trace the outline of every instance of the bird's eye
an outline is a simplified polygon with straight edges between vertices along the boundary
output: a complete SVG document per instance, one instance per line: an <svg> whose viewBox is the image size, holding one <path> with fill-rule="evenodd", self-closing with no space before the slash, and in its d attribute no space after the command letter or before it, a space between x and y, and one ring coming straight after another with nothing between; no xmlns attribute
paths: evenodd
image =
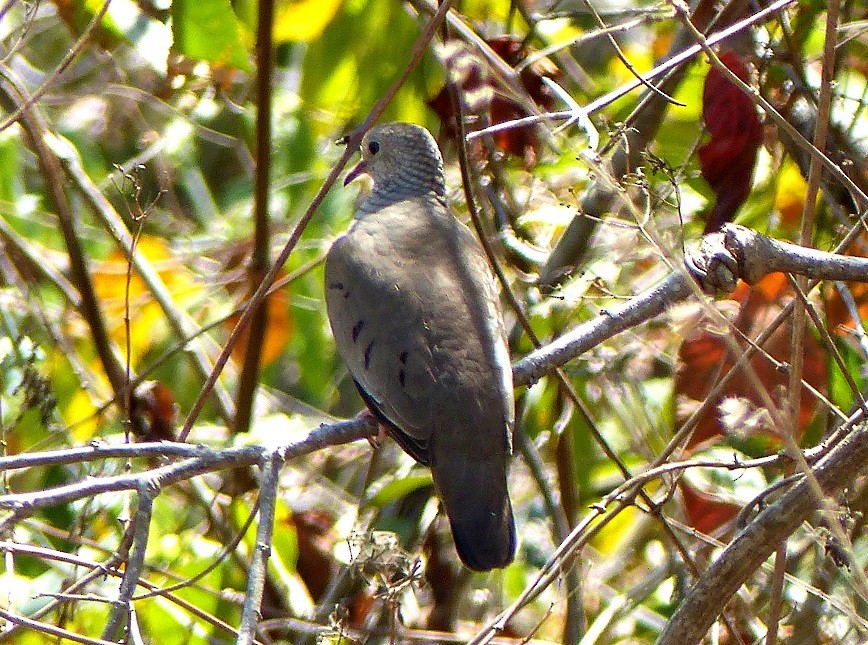
<svg viewBox="0 0 868 645"><path fill-rule="evenodd" d="M368 144L368 150L371 155L376 155L381 147L377 141L370 141Z"/></svg>

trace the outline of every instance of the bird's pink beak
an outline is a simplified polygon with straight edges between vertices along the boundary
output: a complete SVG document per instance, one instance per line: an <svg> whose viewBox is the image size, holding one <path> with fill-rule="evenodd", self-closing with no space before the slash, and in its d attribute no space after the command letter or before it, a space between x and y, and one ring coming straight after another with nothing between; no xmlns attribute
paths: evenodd
<svg viewBox="0 0 868 645"><path fill-rule="evenodd" d="M362 159L346 176L343 183L344 187L354 180L359 176L367 172L367 164L366 160Z"/></svg>

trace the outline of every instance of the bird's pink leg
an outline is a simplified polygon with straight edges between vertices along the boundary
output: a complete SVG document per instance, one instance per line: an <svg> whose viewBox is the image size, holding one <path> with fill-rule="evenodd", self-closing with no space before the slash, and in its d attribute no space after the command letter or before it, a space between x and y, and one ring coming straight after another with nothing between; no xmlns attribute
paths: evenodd
<svg viewBox="0 0 868 645"><path fill-rule="evenodd" d="M360 418L371 419L377 424L378 432L374 435L370 435L366 438L373 449L378 450L386 440L388 436L388 434L386 426L379 422L379 421L369 408L365 407L358 415Z"/></svg>

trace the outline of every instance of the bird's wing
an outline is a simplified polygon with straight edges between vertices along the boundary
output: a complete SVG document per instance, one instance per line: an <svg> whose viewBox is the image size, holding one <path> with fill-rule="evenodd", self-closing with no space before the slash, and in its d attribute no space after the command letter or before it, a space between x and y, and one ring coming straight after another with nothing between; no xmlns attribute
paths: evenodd
<svg viewBox="0 0 868 645"><path fill-rule="evenodd" d="M431 432L431 405L436 379L432 352L436 350L429 325L430 294L436 268L425 266L432 260L425 234L420 235L417 219L405 210L413 207L411 202L393 205L355 222L349 231L334 243L326 258L325 275L327 309L337 347L368 405L394 429L407 436L410 445L404 446L417 460L427 463L427 441Z"/></svg>
<svg viewBox="0 0 868 645"><path fill-rule="evenodd" d="M427 444L434 426L446 424L454 406L480 406L494 414L493 423L511 427L513 413L511 375L495 287L484 255L471 232L453 218L439 201L422 199L402 201L356 220L348 233L337 240L327 256L325 272L327 308L337 347L368 404L390 424L410 439L413 445L404 447L417 459L427 464ZM491 401L498 405L491 411Z"/></svg>

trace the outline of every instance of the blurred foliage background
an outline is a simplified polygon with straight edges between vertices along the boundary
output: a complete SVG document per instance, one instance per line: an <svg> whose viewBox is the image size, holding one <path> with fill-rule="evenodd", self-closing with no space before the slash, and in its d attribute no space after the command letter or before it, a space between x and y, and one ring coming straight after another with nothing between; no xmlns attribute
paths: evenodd
<svg viewBox="0 0 868 645"><path fill-rule="evenodd" d="M260 4L251 0L8 0L0 6L0 416L6 464L1 474L4 497L159 467L167 458L64 460L21 467L15 457L100 443L176 439L262 271L252 266L256 164L256 29ZM694 458L706 465L652 480L635 503L611 512L563 577L515 615L500 636L509 642L653 643L691 580L735 533L738 510L788 473L783 462L730 471L724 465L777 453L787 432L814 447L864 392L866 345L859 331L867 290L859 285L826 286L812 295L840 361L812 327L802 343L805 388L792 428L773 427L753 381L739 374L690 419L735 360L726 337L756 338L794 296L786 279L775 278L715 303L693 301L594 348L564 368L575 402L553 376L517 391L520 434L510 478L521 543L516 561L503 571L473 575L458 563L427 472L387 441L376 451L362 441L308 454L283 468L258 638L263 642L454 642L468 639L523 592L571 529L624 480L650 466L685 422L695 429L671 459ZM696 54L650 109L638 90L596 105L589 122L557 130L560 120L479 139L468 146L475 196L515 297L542 344L652 286L678 264L683 244L698 240L711 205L726 193L711 187L697 153L713 132L702 106L708 58ZM455 1L454 13L380 117L424 124L437 135L445 155L451 206L466 221L447 81L461 94L470 129L538 112L584 106L623 87L680 48L687 30L668 2ZM335 141L358 126L407 66L413 45L433 10L422 0L281 0L274 5L274 49L267 256L275 259L344 150ZM243 336L186 440L214 446L289 444L320 424L355 415L363 407L334 349L324 312L321 261L332 240L349 225L358 188L330 189L290 255L269 302L250 428L233 418L247 343ZM235 641L254 539L256 472L218 471L167 487L155 496L144 568L125 642L218 643ZM88 495L20 518L4 505L0 642L98 642L118 588L126 530L139 499L131 492ZM833 544L820 519L792 535L779 591L770 564L745 585L708 642L753 642L765 638L770 622L792 642L865 642L865 479L856 477L846 497L834 501L851 544ZM811 140L818 113L829 3L805 0L746 28L727 44L743 63L751 86ZM835 2L829 157L865 189L868 13L860 2ZM806 205L808 157L750 104L762 123L756 158L740 168L752 178L729 217L769 235L795 241ZM856 199L825 175L809 240L830 249L856 224ZM787 374L769 361L790 362L789 326L751 363L776 405L787 401ZM756 13L765 3L730 3L713 28L714 2L692 3L693 21L709 33ZM507 307L514 360L534 347ZM590 228L567 245L571 222ZM553 265L552 250L569 260Z"/></svg>

